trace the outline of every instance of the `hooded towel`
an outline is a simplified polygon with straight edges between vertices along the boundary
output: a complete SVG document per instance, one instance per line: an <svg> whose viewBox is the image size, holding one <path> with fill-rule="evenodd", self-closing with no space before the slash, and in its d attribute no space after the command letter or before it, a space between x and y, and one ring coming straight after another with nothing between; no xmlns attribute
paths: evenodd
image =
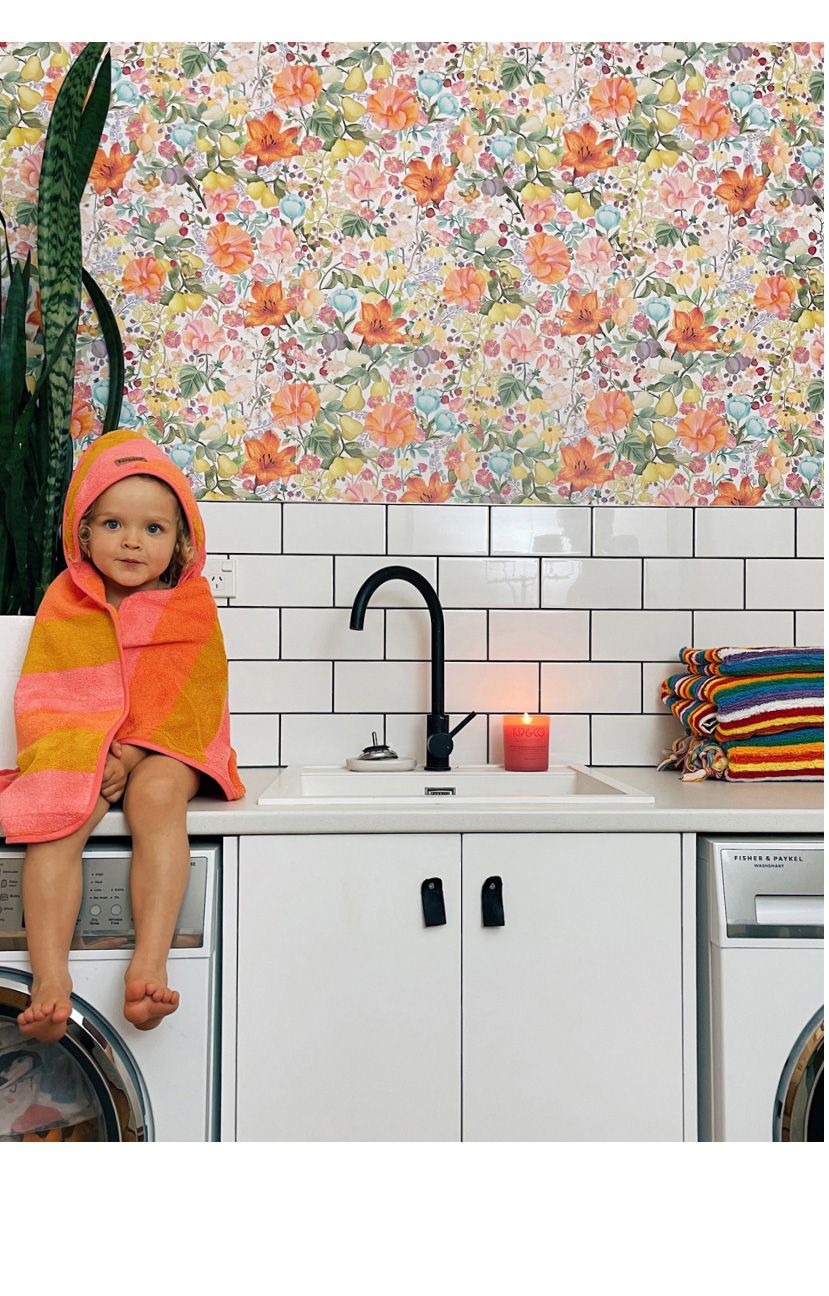
<svg viewBox="0 0 829 1296"><path fill-rule="evenodd" d="M81 456L68 488L63 517L63 543L67 566L48 587L38 610L14 699L19 767L0 772L0 824L9 843L50 841L68 836L90 817L99 796L105 762L114 739L178 759L214 779L229 801L245 794L230 741L226 652L213 594L202 572L206 556L203 522L187 478L151 440L132 431L120 430L101 435ZM78 528L83 512L112 484L138 472L157 477L174 491L188 522L195 554L174 588L140 591L125 596L118 610L107 602L103 577L79 549Z"/></svg>

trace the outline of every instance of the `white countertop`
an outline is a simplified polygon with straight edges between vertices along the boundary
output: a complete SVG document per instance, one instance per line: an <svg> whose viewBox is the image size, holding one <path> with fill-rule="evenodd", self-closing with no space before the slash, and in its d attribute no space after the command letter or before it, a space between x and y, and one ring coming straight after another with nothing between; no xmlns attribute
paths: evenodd
<svg viewBox="0 0 829 1296"><path fill-rule="evenodd" d="M237 802L197 797L190 803L187 819L189 836L209 837L265 834L443 832L591 832L661 831L705 833L821 833L823 829L823 783L794 782L745 785L717 780L683 784L678 773L639 767L590 767L655 797L653 805L624 807L617 805L580 809L514 807L489 810L456 806L444 800L419 802L401 810L399 801L393 807L293 806L257 806L257 798L279 772L278 767L239 769L248 794ZM92 836L128 836L127 822L121 810L108 812Z"/></svg>

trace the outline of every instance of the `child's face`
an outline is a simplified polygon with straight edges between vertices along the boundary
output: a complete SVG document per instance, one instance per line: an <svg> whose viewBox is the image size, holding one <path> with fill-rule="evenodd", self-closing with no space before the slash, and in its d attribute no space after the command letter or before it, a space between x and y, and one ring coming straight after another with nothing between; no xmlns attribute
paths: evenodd
<svg viewBox="0 0 829 1296"><path fill-rule="evenodd" d="M111 590L122 595L148 588L162 588L159 578L168 566L176 543L178 502L174 494L162 483L133 476L112 485L96 499L90 521L89 556Z"/></svg>

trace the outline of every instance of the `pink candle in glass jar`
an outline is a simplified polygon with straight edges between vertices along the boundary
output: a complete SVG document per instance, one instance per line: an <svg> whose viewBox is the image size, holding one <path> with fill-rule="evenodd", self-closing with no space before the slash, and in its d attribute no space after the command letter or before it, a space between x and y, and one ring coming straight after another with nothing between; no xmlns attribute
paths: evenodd
<svg viewBox="0 0 829 1296"><path fill-rule="evenodd" d="M522 715L507 715L503 717L504 769L516 771L546 771L549 766L549 738L550 720L549 715L533 715L526 712Z"/></svg>

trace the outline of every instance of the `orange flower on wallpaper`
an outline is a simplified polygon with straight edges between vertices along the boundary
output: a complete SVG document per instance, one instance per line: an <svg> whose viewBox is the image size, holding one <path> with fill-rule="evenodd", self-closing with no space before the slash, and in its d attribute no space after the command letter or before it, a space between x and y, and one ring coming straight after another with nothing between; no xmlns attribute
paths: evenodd
<svg viewBox="0 0 829 1296"><path fill-rule="evenodd" d="M241 471L254 476L255 486L265 485L274 480L287 478L297 473L297 468L293 460L297 452L297 446L283 446L278 437L270 431L266 431L261 438L245 438L244 444L247 457Z"/></svg>
<svg viewBox="0 0 829 1296"><path fill-rule="evenodd" d="M755 175L752 166L745 166L741 179L738 170L727 168L721 174L721 182L715 190L716 195L722 198L730 214L734 215L752 211L769 177L761 174Z"/></svg>
<svg viewBox="0 0 829 1296"><path fill-rule="evenodd" d="M717 494L711 502L711 506L734 506L753 507L759 504L764 494L764 486L752 487L749 477L743 477L738 489L733 481L721 481L717 487Z"/></svg>
<svg viewBox="0 0 829 1296"><path fill-rule="evenodd" d="M702 409L694 409L679 421L677 428L677 435L685 447L693 454L714 455L726 446L729 436L728 427L722 418L718 415Z"/></svg>
<svg viewBox="0 0 829 1296"><path fill-rule="evenodd" d="M443 200L448 186L458 168L443 163L440 157L436 156L429 167L425 161L420 159L410 162L408 172L401 184L412 192L419 206L427 206L433 203L438 204Z"/></svg>
<svg viewBox="0 0 829 1296"><path fill-rule="evenodd" d="M397 449L412 442L417 434L417 425L414 414L405 406L385 402L369 413L365 420L365 431L373 442L383 447Z"/></svg>
<svg viewBox="0 0 829 1296"><path fill-rule="evenodd" d="M166 264L151 255L131 260L125 268L122 277L122 286L129 292L150 301L158 302L166 279Z"/></svg>
<svg viewBox="0 0 829 1296"><path fill-rule="evenodd" d="M788 319L797 296L797 282L783 275L774 275L762 279L756 286L754 297L754 304L762 311L768 312L782 319Z"/></svg>
<svg viewBox="0 0 829 1296"><path fill-rule="evenodd" d="M680 110L680 121L689 136L697 140L704 141L714 141L730 133L733 119L724 103L704 96L698 96Z"/></svg>
<svg viewBox="0 0 829 1296"><path fill-rule="evenodd" d="M594 444L584 436L574 445L561 445L561 467L555 480L563 484L569 484L572 490L580 491L592 486L599 486L611 478L612 474L606 467L612 456L610 452L596 455Z"/></svg>
<svg viewBox="0 0 829 1296"><path fill-rule="evenodd" d="M449 499L454 488L454 484L450 482L441 480L439 473L435 471L431 473L428 484L420 476L412 476L405 482L406 488L401 498L401 502L422 503L441 503Z"/></svg>
<svg viewBox="0 0 829 1296"><path fill-rule="evenodd" d="M525 257L528 270L539 282L551 285L559 282L566 277L570 269L571 261L569 250L562 240L552 235L537 233L530 238L525 246Z"/></svg>
<svg viewBox="0 0 829 1296"><path fill-rule="evenodd" d="M420 107L417 100L410 91L391 85L383 87L369 97L366 103L367 110L375 124L383 130L402 131L414 125L420 115Z"/></svg>
<svg viewBox="0 0 829 1296"><path fill-rule="evenodd" d="M589 94L589 104L594 113L602 119L611 117L616 118L630 113L636 104L637 96L635 86L627 77L605 77L593 87Z"/></svg>
<svg viewBox="0 0 829 1296"><path fill-rule="evenodd" d="M448 304L460 306L469 311L478 311L488 282L485 273L474 267L464 267L450 271L444 283L443 294Z"/></svg>
<svg viewBox="0 0 829 1296"><path fill-rule="evenodd" d="M266 165L298 155L301 151L296 142L299 131L299 127L283 128L283 123L278 114L268 110L261 119L251 119L246 124L249 140L242 151L243 155L256 157L258 165Z"/></svg>
<svg viewBox="0 0 829 1296"><path fill-rule="evenodd" d="M270 407L276 424L283 428L300 426L312 422L320 409L320 400L314 388L305 382L283 384L271 398Z"/></svg>
<svg viewBox="0 0 829 1296"><path fill-rule="evenodd" d="M238 274L247 269L253 262L254 250L250 236L241 228L228 222L215 224L209 231L206 240L206 247L208 254L216 267L230 274Z"/></svg>
<svg viewBox="0 0 829 1296"><path fill-rule="evenodd" d="M596 129L592 124L588 123L579 129L564 132L565 149L560 166L573 168L576 176L583 176L599 170L607 169L615 164L615 156L610 153L614 141L609 138L599 142Z"/></svg>
<svg viewBox="0 0 829 1296"><path fill-rule="evenodd" d="M694 307L689 311L675 310L674 326L666 335L666 341L673 342L680 353L684 354L694 351L704 352L718 350L715 326L705 326L703 311L698 307Z"/></svg>
<svg viewBox="0 0 829 1296"><path fill-rule="evenodd" d="M272 87L276 101L284 107L303 108L316 101L323 84L318 73L311 65L305 65L288 65L275 77Z"/></svg>
<svg viewBox="0 0 829 1296"><path fill-rule="evenodd" d="M252 287L253 301L244 302L246 308L245 321L248 326L282 326L286 321L287 316L295 307L295 302L284 295L282 282L263 283L256 280Z"/></svg>
<svg viewBox="0 0 829 1296"><path fill-rule="evenodd" d="M96 420L93 408L87 401L75 394L73 403L70 421L70 437L75 440L89 435L94 429Z"/></svg>
<svg viewBox="0 0 829 1296"><path fill-rule="evenodd" d="M385 298L376 303L363 302L361 308L361 321L354 326L354 331L362 336L365 343L370 346L384 344L401 344L406 342L406 337L399 331L405 324L403 317L392 318L392 309L390 301Z"/></svg>
<svg viewBox="0 0 829 1296"><path fill-rule="evenodd" d="M628 394L618 391L609 391L600 393L591 400L586 409L586 419L590 431L599 434L616 432L628 426L633 416L634 408Z"/></svg>
<svg viewBox="0 0 829 1296"><path fill-rule="evenodd" d="M580 293L572 290L568 296L566 313L561 316L561 333L565 336L588 335L592 336L599 332L602 325L611 315L610 308L600 306L597 292Z"/></svg>
<svg viewBox="0 0 829 1296"><path fill-rule="evenodd" d="M100 195L109 192L115 193L119 191L127 174L134 163L135 157L130 153L123 154L120 143L114 143L108 156L102 148L98 150L90 172L90 181L95 192Z"/></svg>

